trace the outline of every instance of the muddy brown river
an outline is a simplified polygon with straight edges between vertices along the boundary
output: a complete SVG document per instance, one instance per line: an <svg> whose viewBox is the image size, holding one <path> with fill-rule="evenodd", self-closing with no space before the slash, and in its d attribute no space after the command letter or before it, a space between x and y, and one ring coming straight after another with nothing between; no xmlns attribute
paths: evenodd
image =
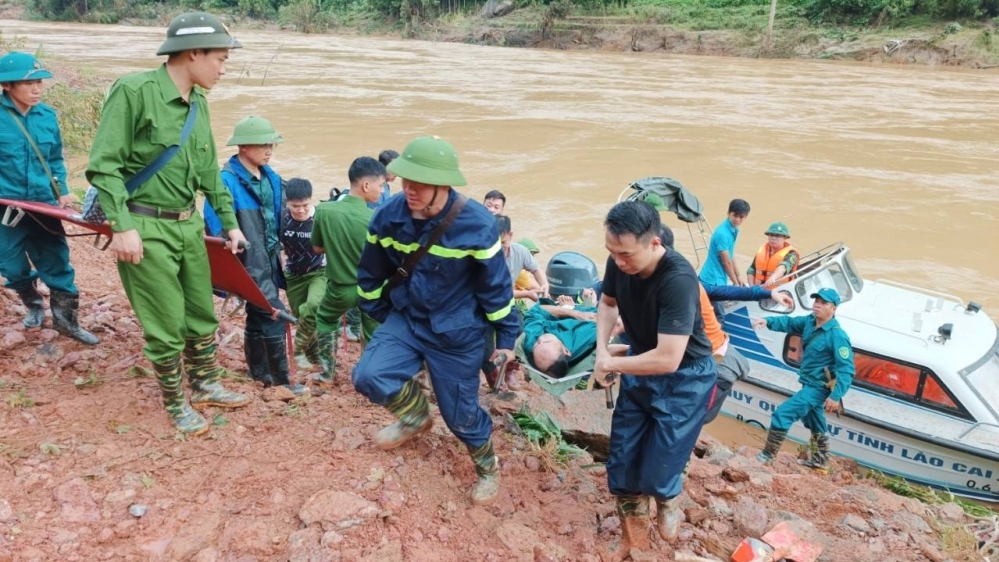
<svg viewBox="0 0 999 562"><path fill-rule="evenodd" d="M795 245L805 253L840 240L849 245L865 278L883 277L979 301L993 318L999 318L999 105L997 72L819 62L494 48L455 44L233 29L246 48L232 52L226 75L210 96L216 139L223 145L237 120L252 113L270 119L285 139L271 163L283 175L308 177L319 190L347 184L346 170L354 157L402 146L414 136L436 133L456 145L472 198L496 188L506 193L516 235L532 237L541 247L543 261L560 250L578 250L604 263L601 218L630 181L659 174L676 178L701 199L712 228L724 218L729 199L743 197L753 205L738 246L740 268L764 241L763 232L773 220L787 222ZM165 29L0 21L4 39L22 35L31 51L41 46L46 57L73 61L92 71L112 76L155 66L164 59L154 56ZM690 250L684 231L678 231L678 248Z"/></svg>

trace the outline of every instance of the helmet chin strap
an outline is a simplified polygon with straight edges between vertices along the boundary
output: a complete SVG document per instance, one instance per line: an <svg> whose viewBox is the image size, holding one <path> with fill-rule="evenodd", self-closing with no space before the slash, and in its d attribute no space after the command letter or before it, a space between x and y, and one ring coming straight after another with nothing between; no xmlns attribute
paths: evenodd
<svg viewBox="0 0 999 562"><path fill-rule="evenodd" d="M432 210L433 204L435 203L440 187L435 185L434 188L434 192L433 196L431 200L423 211L423 212L429 216Z"/></svg>

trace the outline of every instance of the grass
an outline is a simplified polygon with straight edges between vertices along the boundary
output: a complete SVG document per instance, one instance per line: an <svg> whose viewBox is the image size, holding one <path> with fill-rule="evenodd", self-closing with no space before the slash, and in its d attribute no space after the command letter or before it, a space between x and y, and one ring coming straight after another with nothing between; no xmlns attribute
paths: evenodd
<svg viewBox="0 0 999 562"><path fill-rule="evenodd" d="M35 404L34 400L27 395L25 389L21 388L17 392L12 393L5 397L5 401L11 408L29 408L34 406Z"/></svg>
<svg viewBox="0 0 999 562"><path fill-rule="evenodd" d="M878 485L898 495L914 498L925 504L936 505L947 503L955 503L961 506L967 515L973 518L990 519L999 517L999 513L988 507L979 503L963 499L949 492L940 491L935 489L911 483L901 477L889 475L871 469L870 475Z"/></svg>
<svg viewBox="0 0 999 562"><path fill-rule="evenodd" d="M566 466L571 457L585 454L583 450L565 442L562 436L561 429L552 417L546 412L531 414L524 409L512 416L527 439L540 455L542 465L548 472L555 472L560 468Z"/></svg>
<svg viewBox="0 0 999 562"><path fill-rule="evenodd" d="M983 556L993 556L999 552L999 545L979 538L991 534L990 530L980 529L982 523L987 527L995 527L999 518L999 514L991 508L979 503L962 499L949 492L944 492L911 483L900 477L886 475L873 469L869 474L880 486L899 495L916 499L928 505L937 505L945 503L954 503L960 506L969 517L978 522L970 525L947 525L938 520L930 521L938 534L944 555L953 560L981 560Z"/></svg>

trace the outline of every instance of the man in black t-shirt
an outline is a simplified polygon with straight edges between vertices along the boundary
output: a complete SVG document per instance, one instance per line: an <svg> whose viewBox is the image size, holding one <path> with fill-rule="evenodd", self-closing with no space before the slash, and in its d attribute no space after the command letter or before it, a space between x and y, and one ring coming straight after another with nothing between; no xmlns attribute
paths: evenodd
<svg viewBox="0 0 999 562"><path fill-rule="evenodd" d="M682 473L701 429L717 376L717 368L701 315L697 274L687 260L674 250L667 248L659 237L661 223L657 210L643 201L626 201L613 206L605 221L605 241L609 253L597 317L597 355L593 378L606 386L609 373L621 373L620 392L613 415L607 469L609 491L615 495L623 532L621 552L649 549L649 495L657 502L657 529L664 540L673 541L678 534L681 515L677 505L682 488ZM630 345L626 355L612 355L608 341L619 313Z"/></svg>

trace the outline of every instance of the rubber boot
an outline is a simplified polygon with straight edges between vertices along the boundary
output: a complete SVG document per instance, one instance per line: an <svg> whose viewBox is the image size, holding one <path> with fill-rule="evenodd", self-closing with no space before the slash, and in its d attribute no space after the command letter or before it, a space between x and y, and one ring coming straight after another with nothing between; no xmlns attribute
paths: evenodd
<svg viewBox="0 0 999 562"><path fill-rule="evenodd" d="M399 393L392 397L384 406L397 417L398 421L380 430L374 438L375 444L379 449L386 450L393 449L400 446L419 435L430 430L433 423L429 410L429 405L426 397L414 379L405 383Z"/></svg>
<svg viewBox="0 0 999 562"><path fill-rule="evenodd" d="M303 350L307 360L315 366L320 364L320 352L319 335L318 333L314 333L308 344Z"/></svg>
<svg viewBox="0 0 999 562"><path fill-rule="evenodd" d="M829 437L828 433L812 433L810 444L810 459L798 461L800 465L807 467L821 474L828 474L829 470L828 460L829 456Z"/></svg>
<svg viewBox="0 0 999 562"><path fill-rule="evenodd" d="M191 435L200 435L208 431L209 425L205 418L193 409L187 401L182 388L181 358L177 356L160 364L154 363L153 365L161 391L163 404L171 422L178 431Z"/></svg>
<svg viewBox="0 0 999 562"><path fill-rule="evenodd" d="M244 354L246 363L248 367L248 374L252 380L262 383L265 388L273 386L274 382L270 370L263 335L258 333L244 332Z"/></svg>
<svg viewBox="0 0 999 562"><path fill-rule="evenodd" d="M768 432L765 447L756 457L757 461L763 464L769 464L776 456L787 435L787 431L776 430L771 427Z"/></svg>
<svg viewBox="0 0 999 562"><path fill-rule="evenodd" d="M18 290L17 293L27 310L23 323L27 329L36 329L42 327L44 320L44 303L42 295L37 290L37 282L33 280L27 289Z"/></svg>
<svg viewBox="0 0 999 562"><path fill-rule="evenodd" d="M650 550L650 537L651 523L649 517L649 504L647 496L623 495L617 497L617 512L621 523L622 535L621 543L617 553L621 559L627 558L633 549L646 552Z"/></svg>
<svg viewBox="0 0 999 562"><path fill-rule="evenodd" d="M478 479L472 491L472 505L487 505L493 502L499 496L500 478L498 459L495 453L491 440L478 447L466 446L475 465L475 469Z"/></svg>
<svg viewBox="0 0 999 562"><path fill-rule="evenodd" d="M310 389L306 386L290 380L290 372L288 363L287 346L285 336L266 336L264 340L268 364L271 377L275 385L279 385L284 386L297 396L302 396L310 393Z"/></svg>
<svg viewBox="0 0 999 562"><path fill-rule="evenodd" d="M676 496L670 499L660 498L656 498L657 511L656 520L657 530L660 536L664 541L672 543L678 538L681 523L683 519L683 513L679 510L680 496Z"/></svg>
<svg viewBox="0 0 999 562"><path fill-rule="evenodd" d="M101 340L79 326L78 320L79 298L78 294L52 290L50 294L50 305L52 312L54 328L61 333L87 345L97 345Z"/></svg>
<svg viewBox="0 0 999 562"><path fill-rule="evenodd" d="M304 370L310 370L314 368L315 364L309 358L306 351L315 339L315 332L307 330L303 330L301 326L296 332L294 343L294 359L298 368Z"/></svg>
<svg viewBox="0 0 999 562"><path fill-rule="evenodd" d="M332 386L335 378L336 364L337 344L339 339L333 331L328 333L318 333L316 337L316 342L318 361L321 371L313 375L312 380L322 386Z"/></svg>
<svg viewBox="0 0 999 562"><path fill-rule="evenodd" d="M245 406L249 403L249 398L245 395L228 390L220 382L223 372L216 359L216 346L214 334L198 338L187 338L184 353L184 364L192 389L191 406L198 410L211 406L233 409Z"/></svg>

